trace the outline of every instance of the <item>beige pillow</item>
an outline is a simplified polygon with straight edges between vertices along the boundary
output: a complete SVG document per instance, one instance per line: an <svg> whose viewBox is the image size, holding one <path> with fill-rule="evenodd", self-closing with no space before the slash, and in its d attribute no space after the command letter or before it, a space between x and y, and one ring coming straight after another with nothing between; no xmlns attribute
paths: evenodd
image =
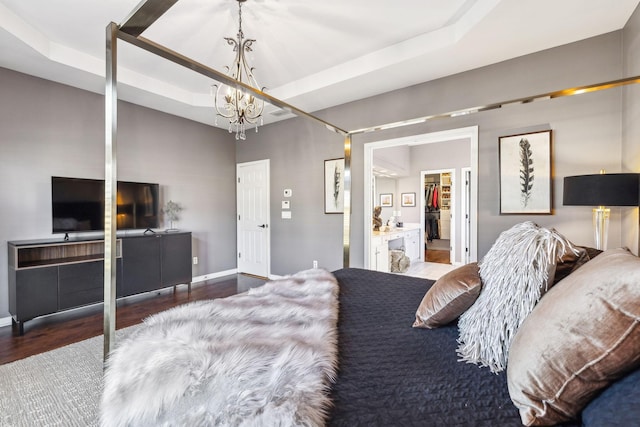
<svg viewBox="0 0 640 427"><path fill-rule="evenodd" d="M481 283L478 264L474 262L455 269L438 279L425 295L416 312L416 319L412 327L427 328L435 328L449 323L456 319L474 303L481 290Z"/></svg>
<svg viewBox="0 0 640 427"><path fill-rule="evenodd" d="M598 391L640 364L640 259L625 249L611 249L583 265L549 290L522 324L512 342L509 353L507 372L509 392L512 400L519 409L523 425L551 425L574 418Z"/></svg>

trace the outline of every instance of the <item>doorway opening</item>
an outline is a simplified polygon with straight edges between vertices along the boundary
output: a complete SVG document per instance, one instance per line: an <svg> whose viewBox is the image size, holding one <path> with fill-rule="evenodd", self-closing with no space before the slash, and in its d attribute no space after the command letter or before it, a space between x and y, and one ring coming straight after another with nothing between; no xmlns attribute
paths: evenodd
<svg viewBox="0 0 640 427"><path fill-rule="evenodd" d="M424 179L420 171L438 170L437 167L444 167L448 169L455 169L456 176L461 177L466 176L464 170L469 170L468 199L462 201L463 193L457 194L455 200L459 201L454 207L455 215L450 219L460 244L456 244L459 249L454 256L450 255L450 262L455 265L477 260L477 208L478 126L467 127L368 143L364 144L364 182L369 183L368 190L364 192L364 262L365 268L373 269L379 260L379 242L373 240L374 236L373 227L374 208L383 202L379 194L393 194L392 198L386 196L385 200L392 200L388 209L397 221L399 215L403 224L413 224L424 227L424 210L420 200L424 198ZM382 188L376 184L376 176L380 171L374 172L374 152L379 149L394 147L407 147L409 163L415 163L415 150L436 150L436 145L429 146L425 144L436 144L447 151L444 160L415 169L399 179L397 186ZM457 154L468 158L468 163L462 167L452 167L447 163ZM425 245L425 234L423 230L419 237L419 250L423 252ZM407 194L411 198L415 194L415 206L403 202ZM465 142L464 149L453 149L456 144ZM458 184L455 191L460 192L467 187ZM468 213L468 217L462 218L462 212Z"/></svg>
<svg viewBox="0 0 640 427"><path fill-rule="evenodd" d="M456 264L456 253L458 252L456 234L456 210L457 206L456 195L456 169L442 169L421 171L421 181L423 185L420 203L424 212L422 223L425 243L424 248L424 261L445 264Z"/></svg>

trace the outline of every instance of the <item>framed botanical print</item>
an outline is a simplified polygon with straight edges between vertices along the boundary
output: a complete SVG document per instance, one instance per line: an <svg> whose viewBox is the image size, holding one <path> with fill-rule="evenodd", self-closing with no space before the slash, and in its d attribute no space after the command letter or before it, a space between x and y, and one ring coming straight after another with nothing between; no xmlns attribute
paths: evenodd
<svg viewBox="0 0 640 427"><path fill-rule="evenodd" d="M552 214L552 169L551 156L552 130L536 132L499 137L499 170L500 192L500 214Z"/></svg>
<svg viewBox="0 0 640 427"><path fill-rule="evenodd" d="M325 160L324 165L324 198L325 214L339 214L344 212L344 171L345 163L344 158Z"/></svg>

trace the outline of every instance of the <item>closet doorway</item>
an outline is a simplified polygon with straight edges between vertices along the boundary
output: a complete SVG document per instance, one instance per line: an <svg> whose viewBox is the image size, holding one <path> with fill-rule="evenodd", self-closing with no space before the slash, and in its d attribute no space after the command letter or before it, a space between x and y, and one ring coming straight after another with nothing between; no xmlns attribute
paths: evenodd
<svg viewBox="0 0 640 427"><path fill-rule="evenodd" d="M456 184L455 169L432 170L421 171L421 183L423 183L423 190L421 194L420 203L422 214L421 218L422 230L424 237L424 261L448 264L455 263L456 245L456 207Z"/></svg>

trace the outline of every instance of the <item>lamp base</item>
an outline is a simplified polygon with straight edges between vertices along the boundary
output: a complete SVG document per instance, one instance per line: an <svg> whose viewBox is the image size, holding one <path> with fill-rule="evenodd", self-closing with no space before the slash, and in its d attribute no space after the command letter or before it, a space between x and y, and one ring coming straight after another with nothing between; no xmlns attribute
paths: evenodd
<svg viewBox="0 0 640 427"><path fill-rule="evenodd" d="M596 249L603 251L607 249L608 232L610 213L610 209L601 206L593 209L593 216L594 236Z"/></svg>

